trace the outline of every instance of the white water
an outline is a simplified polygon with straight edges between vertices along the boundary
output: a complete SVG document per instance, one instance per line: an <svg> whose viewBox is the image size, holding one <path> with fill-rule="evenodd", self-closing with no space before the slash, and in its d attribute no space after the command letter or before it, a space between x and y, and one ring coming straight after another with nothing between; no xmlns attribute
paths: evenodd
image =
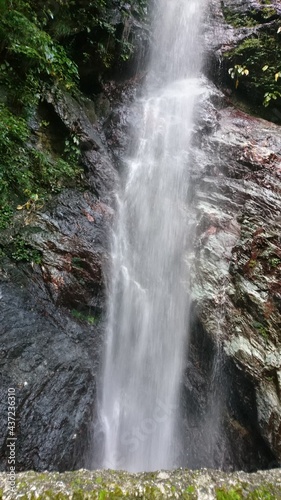
<svg viewBox="0 0 281 500"><path fill-rule="evenodd" d="M133 471L169 469L180 465L181 441L179 418L179 394L188 340L188 325L189 303L188 295L189 269L184 257L189 243L188 222L189 145L193 123L192 119L195 98L201 91L198 77L201 61L198 39L204 0L157 0L154 27L154 43L145 93L142 103L142 119L133 158L129 159L124 189L118 195L118 221L112 244L112 273L108 301L108 324L103 366L98 391L95 449L95 466Z"/></svg>

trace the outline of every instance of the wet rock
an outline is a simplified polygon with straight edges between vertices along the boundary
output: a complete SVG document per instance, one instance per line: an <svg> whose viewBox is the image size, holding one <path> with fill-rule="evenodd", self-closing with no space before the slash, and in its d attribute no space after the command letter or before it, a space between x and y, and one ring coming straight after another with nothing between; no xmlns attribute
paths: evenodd
<svg viewBox="0 0 281 500"><path fill-rule="evenodd" d="M82 151L81 162L85 169L89 186L101 200L109 204L114 204L114 191L118 183L117 175L112 160L110 152L96 122L96 118L94 114L94 104L91 100L81 96L76 99L59 89L53 89L45 94L45 100L52 107L64 126L75 139Z"/></svg>
<svg viewBox="0 0 281 500"><path fill-rule="evenodd" d="M1 244L5 251L0 263L0 320L1 351L0 456L0 467L3 471L7 464L8 443L7 414L7 392L9 387L15 388L16 402L17 470L27 469L44 470L65 470L83 466L87 450L89 424L94 410L96 378L100 357L105 297L105 277L108 260L108 240L114 217L114 195L113 191L115 171L102 137L81 103L64 94L45 97L56 113L64 129L79 136L82 147L81 161L88 170L84 184L76 189L69 189L54 197L39 210L22 211L17 214L11 227L1 233ZM37 259L33 260L34 251Z"/></svg>
<svg viewBox="0 0 281 500"><path fill-rule="evenodd" d="M223 97L220 109L215 111L211 102L205 110L210 120L212 115L217 128L199 141L195 134L195 146L201 144L198 156L201 162L195 166L200 172L194 192L193 204L196 212L197 226L195 233L195 251L191 286L196 315L206 334L218 348L217 358L224 365L224 387L221 391L226 418L223 428L228 418L231 423L231 415L237 420L242 430L249 432L247 414L251 416L251 425L254 436L259 435L263 442L265 456L277 464L281 459L281 410L279 374L281 367L281 339L280 332L281 316L280 287L281 251L280 228L281 200L280 156L281 150L280 128L266 121L254 118L232 107L223 107ZM251 392L253 396L254 413L249 406ZM239 388L240 383L246 390L243 395ZM271 449L272 459L266 451Z"/></svg>
<svg viewBox="0 0 281 500"><path fill-rule="evenodd" d="M8 447L8 432L6 419L8 387L14 388L16 401L16 429L17 469L58 470L76 467L83 463L83 455L85 451L85 442L84 437L87 430L86 424L93 408L95 391L95 378L97 367L97 352L99 343L100 327L88 325L86 321L75 321L70 311L59 310L53 305L43 284L42 276L39 270L33 271L31 276L26 276L26 270L17 271L17 285L1 280L1 302L0 306L1 322L1 401L0 405L1 419L1 470L7 467Z"/></svg>
<svg viewBox="0 0 281 500"><path fill-rule="evenodd" d="M55 198L47 211L27 216L21 235L24 241L41 252L41 264L16 264L8 258L2 259L0 278L1 299L0 303L1 331L1 401L0 405L1 423L0 442L2 471L6 464L8 431L6 421L8 387L14 387L16 392L17 446L17 469L56 470L70 469L83 465L86 451L88 424L94 408L95 392L95 381L100 354L104 303L104 281L103 277L107 256L106 249L107 227L112 217L112 211L89 192L81 193L67 191Z"/></svg>

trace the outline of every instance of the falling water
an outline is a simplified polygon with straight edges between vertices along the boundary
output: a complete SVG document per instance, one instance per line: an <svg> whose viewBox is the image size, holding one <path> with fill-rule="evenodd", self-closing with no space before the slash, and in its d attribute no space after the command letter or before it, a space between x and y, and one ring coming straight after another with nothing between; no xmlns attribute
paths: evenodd
<svg viewBox="0 0 281 500"><path fill-rule="evenodd" d="M98 414L95 431L95 464L99 467L137 471L176 467L180 465L181 439L179 417L179 394L188 339L188 325L189 303L188 292L189 272L185 256L191 236L188 231L189 217L187 193L189 182L189 150L194 102L200 92L199 75L201 58L198 37L204 0L157 0L155 4L154 41L144 98L142 100L142 117L133 157L128 160L124 188L118 195L118 220L112 243L112 274L108 302L107 338L98 394Z"/></svg>

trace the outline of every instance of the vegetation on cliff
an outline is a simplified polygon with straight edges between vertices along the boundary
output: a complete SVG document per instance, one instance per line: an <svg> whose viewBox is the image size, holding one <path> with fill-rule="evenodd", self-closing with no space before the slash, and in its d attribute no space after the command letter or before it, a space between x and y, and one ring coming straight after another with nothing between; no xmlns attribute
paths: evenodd
<svg viewBox="0 0 281 500"><path fill-rule="evenodd" d="M96 68L90 76L93 90L99 92L99 82L106 73L129 58L133 50L130 28L133 16L135 20L145 17L145 0L123 2L122 0L96 0L92 2L81 0L50 0L44 1L0 0L0 194L0 224L2 228L7 225L12 209L30 208L39 207L41 202L53 193L60 191L65 186L73 185L81 180L79 139L75 131L71 132L62 129L60 144L53 147L47 139L49 122L43 119L38 110L46 92L62 91L78 96L83 84L83 72L92 67Z"/></svg>
<svg viewBox="0 0 281 500"><path fill-rule="evenodd" d="M274 111L275 119L281 119L281 114L276 107L281 104L281 16L271 4L271 2L263 1L258 9L256 5L247 8L231 9L225 5L223 8L223 12L226 22L234 28L238 30L248 28L248 33L244 31L243 37L237 36L238 43L232 48L224 53L224 60L228 69L228 72L234 81L235 88L240 90L246 94L248 100L254 102L258 107L262 104L266 107L270 106Z"/></svg>

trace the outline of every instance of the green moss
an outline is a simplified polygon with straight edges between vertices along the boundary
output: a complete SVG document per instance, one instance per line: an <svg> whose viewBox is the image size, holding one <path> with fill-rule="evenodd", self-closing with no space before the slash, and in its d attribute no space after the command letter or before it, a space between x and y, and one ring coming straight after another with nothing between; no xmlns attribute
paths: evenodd
<svg viewBox="0 0 281 500"><path fill-rule="evenodd" d="M262 10L262 16L265 21L267 21L272 18L276 16L277 14L277 10L271 7L267 7Z"/></svg>
<svg viewBox="0 0 281 500"><path fill-rule="evenodd" d="M243 498L242 494L240 489L232 488L234 489L226 490L225 488L221 488L216 490L216 496L217 500L242 500Z"/></svg>
<svg viewBox="0 0 281 500"><path fill-rule="evenodd" d="M21 236L17 236L11 244L11 251L10 255L12 259L18 262L32 262L38 264L41 262L42 258L41 253L35 249L30 246Z"/></svg>
<svg viewBox="0 0 281 500"><path fill-rule="evenodd" d="M182 494L182 498L186 500L192 500L196 498L197 498L196 489L193 485L191 485L187 487Z"/></svg>
<svg viewBox="0 0 281 500"><path fill-rule="evenodd" d="M10 205L5 204L1 207L0 208L0 229L5 229L8 227L12 220L13 210Z"/></svg>
<svg viewBox="0 0 281 500"><path fill-rule="evenodd" d="M28 497L27 495L26 499L30 498L30 500L69 500L69 495L67 495L61 492L57 492L57 493L49 489L47 490L45 490L43 494L39 495L38 496L33 493Z"/></svg>
<svg viewBox="0 0 281 500"><path fill-rule="evenodd" d="M196 490L194 486L192 485L189 486L185 489L183 493L184 497L184 498L188 499L189 498L193 498L194 493L195 495Z"/></svg>
<svg viewBox="0 0 281 500"><path fill-rule="evenodd" d="M253 324L254 330L255 328L266 341L268 338L268 332L266 327L262 324L256 321Z"/></svg>
<svg viewBox="0 0 281 500"><path fill-rule="evenodd" d="M72 316L76 319L87 322L88 324L93 325L97 322L97 318L95 316L73 309L71 312Z"/></svg>
<svg viewBox="0 0 281 500"><path fill-rule="evenodd" d="M247 498L249 500L276 500L276 496L275 494L271 489L270 485L267 486L263 486L254 490L255 491L250 492Z"/></svg>
<svg viewBox="0 0 281 500"><path fill-rule="evenodd" d="M236 28L247 27L253 27L268 21L268 20L273 18L277 15L277 11L271 5L271 1L267 2L262 2L262 4L267 5L259 10L250 8L244 12L236 12L229 8L230 7L223 6L223 14L225 19L227 23Z"/></svg>
<svg viewBox="0 0 281 500"><path fill-rule="evenodd" d="M115 500L123 498L132 500L136 498L147 500L165 500L169 498L181 498L185 500L196 500L198 495L197 487L195 485L202 475L201 471L184 471L180 470L171 472L170 477L159 485L158 480L159 472L132 475L123 471L100 471L92 472L81 470L80 471L61 473L39 473L29 472L18 478L17 485L17 490L22 500L71 500ZM253 479L242 481L233 476L229 478L228 485L222 485L216 489L215 497L220 500L274 500L280 496L280 488L276 485L267 483L265 478L253 474ZM222 479L218 477L218 482Z"/></svg>
<svg viewBox="0 0 281 500"><path fill-rule="evenodd" d="M101 484L103 482L103 478L101 477L97 477L95 480L96 483Z"/></svg>
<svg viewBox="0 0 281 500"><path fill-rule="evenodd" d="M281 263L281 259L280 259L276 257L277 258L272 258L268 260L270 261L268 261L271 267L275 268L278 267Z"/></svg>

